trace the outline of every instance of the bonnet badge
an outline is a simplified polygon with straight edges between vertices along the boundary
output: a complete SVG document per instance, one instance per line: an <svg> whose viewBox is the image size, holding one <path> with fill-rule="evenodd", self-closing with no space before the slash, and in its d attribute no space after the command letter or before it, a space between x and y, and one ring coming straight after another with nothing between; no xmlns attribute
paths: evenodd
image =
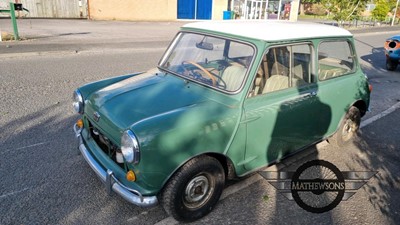
<svg viewBox="0 0 400 225"><path fill-rule="evenodd" d="M94 119L97 123L98 122L100 118L100 114L98 112L94 112L93 117L94 115Z"/></svg>

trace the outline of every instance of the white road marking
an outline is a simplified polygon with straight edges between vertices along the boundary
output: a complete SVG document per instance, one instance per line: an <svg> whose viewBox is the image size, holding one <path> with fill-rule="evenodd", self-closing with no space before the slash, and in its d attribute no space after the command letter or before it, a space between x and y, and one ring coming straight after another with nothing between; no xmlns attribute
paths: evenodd
<svg viewBox="0 0 400 225"><path fill-rule="evenodd" d="M386 110L366 120L361 123L360 127L362 128L384 117L391 113L400 108L400 102L398 102Z"/></svg>
<svg viewBox="0 0 400 225"><path fill-rule="evenodd" d="M262 180L262 177L257 173L243 181L237 183L225 189L221 196L220 200L222 200L235 193L246 188L252 184L258 182L256 181ZM395 111L395 110L400 108L400 102L397 103L386 110L366 120L361 122L360 128L362 128L386 116ZM157 225L174 225L180 223L170 216L154 224ZM329 144L325 141L324 141L316 145L317 149L323 147L327 146Z"/></svg>
<svg viewBox="0 0 400 225"><path fill-rule="evenodd" d="M20 150L24 149L38 146L43 145L49 142L39 142L41 143L37 143L30 145L21 147L14 149L10 149L3 151L5 152L0 152L0 155L11 151ZM24 189L16 191L13 191L6 194L1 195L0 198L0 199L12 196L19 193L26 191L31 188L24 188Z"/></svg>
<svg viewBox="0 0 400 225"><path fill-rule="evenodd" d="M146 215L150 212L148 211L144 211L142 212L138 215L133 217L126 220L127 222L131 222L138 219L138 216L142 215Z"/></svg>
<svg viewBox="0 0 400 225"><path fill-rule="evenodd" d="M24 189L17 191L10 192L6 194L1 195L0 198L0 199L12 196L14 195L28 190L30 188L24 188Z"/></svg>
<svg viewBox="0 0 400 225"><path fill-rule="evenodd" d="M39 143L38 143L26 146L14 149L17 150L19 150L27 148L29 148L37 146L43 145L49 142L41 142Z"/></svg>
<svg viewBox="0 0 400 225"><path fill-rule="evenodd" d="M0 152L0 155L7 153L11 151L21 150L24 149L38 146L43 145L48 143L50 142L39 142L41 143L37 143L30 145L21 147L13 149L7 149L2 152Z"/></svg>
<svg viewBox="0 0 400 225"><path fill-rule="evenodd" d="M155 225L175 225L179 223L180 222L176 221L173 217L168 217L154 224Z"/></svg>

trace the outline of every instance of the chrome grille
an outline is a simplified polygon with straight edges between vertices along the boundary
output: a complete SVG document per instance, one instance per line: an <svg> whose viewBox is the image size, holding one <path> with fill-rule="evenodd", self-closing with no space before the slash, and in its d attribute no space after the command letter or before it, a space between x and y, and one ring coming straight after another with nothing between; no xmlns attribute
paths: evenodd
<svg viewBox="0 0 400 225"><path fill-rule="evenodd" d="M90 135L97 144L105 154L106 154L117 164L122 168L124 168L124 167L123 163L118 163L116 159L116 153L119 148L106 136L102 133L88 120L87 121L89 126L88 128Z"/></svg>

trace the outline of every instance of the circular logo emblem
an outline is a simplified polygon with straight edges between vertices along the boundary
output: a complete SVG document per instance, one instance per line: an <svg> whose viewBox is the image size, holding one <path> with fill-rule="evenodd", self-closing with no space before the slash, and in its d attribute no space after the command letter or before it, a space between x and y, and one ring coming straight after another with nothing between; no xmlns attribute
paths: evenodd
<svg viewBox="0 0 400 225"><path fill-rule="evenodd" d="M321 213L329 211L337 206L343 198L345 191L345 182L343 174L336 166L329 162L322 160L313 160L304 164L297 169L292 177L291 186L291 192L294 199L301 208L313 213Z"/></svg>

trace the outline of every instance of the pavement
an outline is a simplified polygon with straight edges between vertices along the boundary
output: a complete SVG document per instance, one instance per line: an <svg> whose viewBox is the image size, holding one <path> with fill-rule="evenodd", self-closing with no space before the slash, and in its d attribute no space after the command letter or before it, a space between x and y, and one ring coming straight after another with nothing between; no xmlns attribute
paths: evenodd
<svg viewBox="0 0 400 225"><path fill-rule="evenodd" d="M136 22L114 21L98 21L69 19L18 19L19 33L22 39L21 41L8 41L0 42L0 57L6 57L25 56L57 53L62 54L70 53L71 54L86 51L122 51L132 49L154 48L155 47L164 48L166 47L182 25L191 22L189 21L161 22ZM371 33L400 33L400 26L388 27L384 25L379 27L363 27L349 30L354 34ZM7 17L0 20L0 31L12 33L11 21Z"/></svg>

